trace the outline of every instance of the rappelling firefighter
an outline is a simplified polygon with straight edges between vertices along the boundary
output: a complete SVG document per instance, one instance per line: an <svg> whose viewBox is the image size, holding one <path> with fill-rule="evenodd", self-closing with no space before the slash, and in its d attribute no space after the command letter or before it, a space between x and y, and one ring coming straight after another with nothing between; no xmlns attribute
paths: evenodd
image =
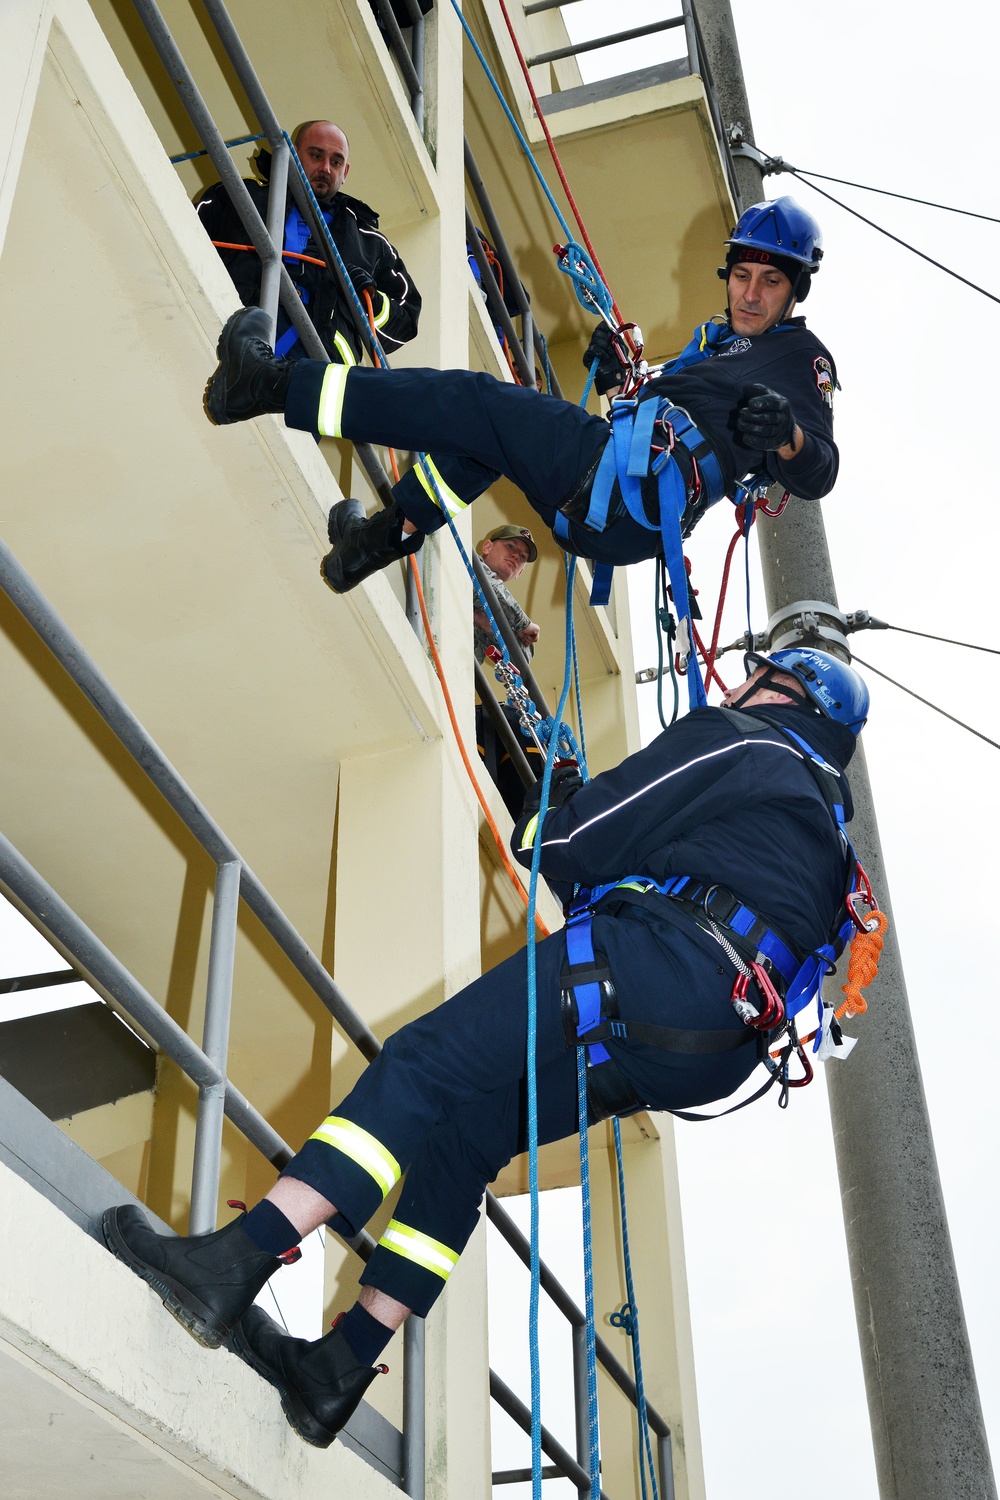
<svg viewBox="0 0 1000 1500"><path fill-rule="evenodd" d="M515 857L527 866L539 842L542 875L574 889L566 926L536 947L538 1138L551 1143L577 1130L577 1048L585 1049L590 1122L642 1108L685 1111L728 1096L763 1062L784 1093L806 1077L810 1064L795 1030L795 1015L818 1006L817 1049L838 1040L819 987L846 939L860 876L844 827L853 810L845 773L867 713L869 693L853 669L823 652L802 648L749 659L749 679L720 706L694 710L642 750L584 786L575 767L557 770L544 817L534 790L511 837ZM345 1100L320 1124L260 1204L212 1235L188 1238L157 1235L134 1205L108 1209L103 1228L110 1249L151 1285L188 1330L209 1348L226 1341L280 1391L286 1416L303 1439L328 1446L360 1402L393 1333L412 1311L424 1317L441 1294L477 1222L484 1189L525 1145L528 972L522 951L391 1037ZM326 1222L344 1236L356 1236L405 1174L395 1212L363 1272L358 1301L321 1340L288 1336L252 1300L302 1238Z"/></svg>
<svg viewBox="0 0 1000 1500"><path fill-rule="evenodd" d="M339 594L420 547L424 534L437 530L503 475L519 486L563 549L608 567L663 555L674 578L681 539L710 505L734 493L741 477L762 471L800 498L820 499L834 486L839 461L832 435L833 360L794 310L807 295L822 256L820 227L788 197L756 205L744 213L730 236L722 276L729 292L726 317L701 326L681 355L644 383L633 400L613 402L609 419L538 392L468 371L346 369L304 359L294 364L275 357L267 341L267 318L259 309L244 309L227 322L218 344L219 366L206 387L206 411L220 425L281 411L288 427L429 454L394 486L392 506L367 518L358 500L346 499L333 506L328 522L332 549L322 561L323 580ZM597 379L608 392L621 383L620 341L599 333L587 355L599 362Z"/></svg>

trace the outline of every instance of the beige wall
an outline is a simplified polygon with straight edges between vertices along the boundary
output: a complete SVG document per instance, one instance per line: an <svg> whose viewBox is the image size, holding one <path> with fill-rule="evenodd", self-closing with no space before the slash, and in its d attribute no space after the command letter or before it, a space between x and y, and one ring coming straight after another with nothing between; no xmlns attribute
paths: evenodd
<svg viewBox="0 0 1000 1500"><path fill-rule="evenodd" d="M337 600L318 581L328 506L363 481L346 445L316 444L273 418L216 431L200 409L215 340L236 296L188 201L215 173L204 160L175 171L166 156L198 144L129 5L99 0L10 0L0 14L0 314L5 336L0 534L380 1036L427 1009L523 943L524 905L510 887L458 756L434 670L402 614L403 578L396 570ZM446 4L428 19L428 144L420 140L366 0L267 6L236 0L230 9L281 119L333 113L352 134L351 190L377 206L424 294L421 332L397 362L505 371L466 266L461 133L469 130L571 395L590 326L552 266L545 216ZM1 596L0 827L172 1016L201 1040L213 866ZM48 1259L5 1280L3 1369L23 1369L30 1339L54 1340L33 1379L90 1412L129 1444L185 1478L174 1493L237 1493L257 1458L222 1413L242 1402L266 1435L260 1493L309 1494L333 1464L340 1494L378 1495L380 1482L337 1448L327 1460L301 1449L256 1380L223 1356L209 1369L138 1283L18 1183L11 1185L74 1268L63 1280L89 1308L120 1306L141 1330L141 1349L126 1358L124 1324L106 1317L85 1389L74 1373L97 1312L87 1311L64 1340L26 1317L37 1279L57 1275ZM229 1073L293 1147L357 1078L361 1059L245 908L239 926ZM601 226L611 256L649 292L666 256L669 288L653 311L664 342L700 286L682 249L726 219L717 160L704 149L704 99L696 80L671 94L558 123L587 193L605 194L587 164L632 124L628 172L647 172L664 129L675 132L683 159L677 244L625 248L611 223ZM485 1260L479 1233L428 1324L430 1385L429 1494L471 1498L488 1492ZM696 1413L671 1136L628 1151L642 1187L635 1236L648 1247L655 1401L678 1425L678 1495L699 1496ZM155 1094L70 1120L65 1130L179 1229L189 1208L195 1093L176 1067L161 1057ZM638 743L627 600L621 574L610 610L589 610L587 568L581 566L576 604L591 770L613 764ZM446 534L422 553L427 596L464 742L474 746L469 583ZM187 0L163 5L224 135L250 132L255 122ZM545 536L521 597L543 630L535 670L554 707L563 675L561 553ZM273 1179L273 1170L226 1125L220 1198L255 1200ZM539 137L496 6L469 10L534 141ZM466 546L505 518L534 524L522 495L499 483L460 524ZM327 1261L327 1310L350 1300L357 1263L331 1240ZM196 1402L211 1435L184 1413L183 1391L204 1381L223 1403ZM560 40L554 11L527 28L536 48ZM539 70L541 87L571 86L578 76L572 64ZM397 1421L401 1388L395 1375L372 1394ZM504 839L511 822L481 769L484 796ZM566 1150L546 1163L545 1182L574 1180ZM612 1241L601 1244L602 1278L613 1284ZM545 892L539 910L553 930L561 916Z"/></svg>

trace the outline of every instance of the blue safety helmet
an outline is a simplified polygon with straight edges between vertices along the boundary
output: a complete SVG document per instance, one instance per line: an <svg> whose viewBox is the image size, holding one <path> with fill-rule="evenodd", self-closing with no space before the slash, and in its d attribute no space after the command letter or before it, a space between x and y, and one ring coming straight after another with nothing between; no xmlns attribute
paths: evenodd
<svg viewBox="0 0 1000 1500"><path fill-rule="evenodd" d="M726 280L733 265L743 261L756 261L775 265L791 279L795 301L803 301L808 294L812 276L818 268L823 255L821 230L816 220L787 195L774 200L754 204L743 213L727 242L726 266L719 270L720 277Z"/></svg>
<svg viewBox="0 0 1000 1500"><path fill-rule="evenodd" d="M867 685L854 669L829 653L808 647L799 647L777 651L768 656L752 652L745 655L748 672L753 670L750 665L768 667L795 676L801 683L806 693L822 714L843 725L855 735L859 734L867 719L870 701Z"/></svg>

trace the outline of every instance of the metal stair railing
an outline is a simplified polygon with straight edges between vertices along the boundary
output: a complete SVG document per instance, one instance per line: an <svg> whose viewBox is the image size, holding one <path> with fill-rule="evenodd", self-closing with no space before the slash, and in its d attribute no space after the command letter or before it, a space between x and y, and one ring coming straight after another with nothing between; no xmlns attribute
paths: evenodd
<svg viewBox="0 0 1000 1500"><path fill-rule="evenodd" d="M199 1088L189 1232L206 1233L215 1227L224 1116L274 1165L282 1168L295 1153L226 1076L234 958L239 902L241 898L350 1039L369 1061L381 1051L378 1040L217 823L175 769L7 547L0 540L0 587L216 866L203 1040L200 1048L4 836L0 835L0 882L72 959L75 967L116 1003ZM424 1321L412 1316L404 1325L404 1428L402 1437L407 1493L416 1500L423 1496L424 1448ZM586 1462L586 1369L582 1337L584 1317L555 1276L543 1265L542 1286L573 1328L577 1458L566 1467L564 1450L553 1440L547 1450L557 1472L577 1481ZM487 1215L525 1264L529 1248L517 1226L492 1194L487 1194ZM604 1343L598 1339L598 1360L634 1406L635 1385ZM661 1472L670 1474L668 1425L649 1406L649 1421L658 1438ZM345 1242L366 1260L375 1246L371 1236L366 1231ZM520 1422L524 1408L512 1395L505 1408ZM491 1374L491 1387L497 1400L503 1383Z"/></svg>
<svg viewBox="0 0 1000 1500"><path fill-rule="evenodd" d="M216 866L203 1040L199 1047L5 837L0 834L0 883L73 960L74 967L115 1002L196 1085L198 1092L189 1233L209 1233L216 1225L224 1116L274 1165L282 1168L295 1153L226 1076L238 905L242 899L352 1042L369 1061L381 1051L378 1040L216 822L123 701L8 548L0 540L0 587ZM413 1316L404 1329L404 1427L402 1446L407 1494L420 1500L424 1492L424 1323ZM371 1236L366 1231L345 1242L365 1260L375 1247ZM56 1195L72 1198L71 1184L65 1183Z"/></svg>
<svg viewBox="0 0 1000 1500"><path fill-rule="evenodd" d="M566 1463L570 1456L544 1428L542 1449L552 1461L552 1472L542 1477L566 1477L577 1486L582 1497L590 1495L589 1458L589 1422L585 1315L543 1260L540 1267L540 1286L571 1327L572 1345L576 1459ZM661 1500L674 1500L671 1428L646 1398L648 1425L656 1440L657 1476ZM530 1243L491 1191L486 1194L487 1217L526 1268L531 1269ZM638 1403L635 1381L599 1335L596 1339L597 1362L635 1409ZM531 1433L531 1410L491 1371L491 1396L527 1435ZM530 1471L513 1470L494 1473L493 1484L513 1483L532 1476Z"/></svg>

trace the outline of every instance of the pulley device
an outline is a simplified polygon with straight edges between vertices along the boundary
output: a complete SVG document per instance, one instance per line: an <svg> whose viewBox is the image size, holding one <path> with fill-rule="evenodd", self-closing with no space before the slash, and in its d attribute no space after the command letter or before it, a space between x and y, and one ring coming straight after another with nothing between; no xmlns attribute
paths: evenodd
<svg viewBox="0 0 1000 1500"><path fill-rule="evenodd" d="M543 716L529 695L520 672L508 656L495 646L486 647L484 655L493 665L496 679L504 687L507 702L517 717L522 735L533 742L544 760L554 731L556 735L555 767L579 762L579 754L571 727L564 723L556 725L554 720Z"/></svg>

